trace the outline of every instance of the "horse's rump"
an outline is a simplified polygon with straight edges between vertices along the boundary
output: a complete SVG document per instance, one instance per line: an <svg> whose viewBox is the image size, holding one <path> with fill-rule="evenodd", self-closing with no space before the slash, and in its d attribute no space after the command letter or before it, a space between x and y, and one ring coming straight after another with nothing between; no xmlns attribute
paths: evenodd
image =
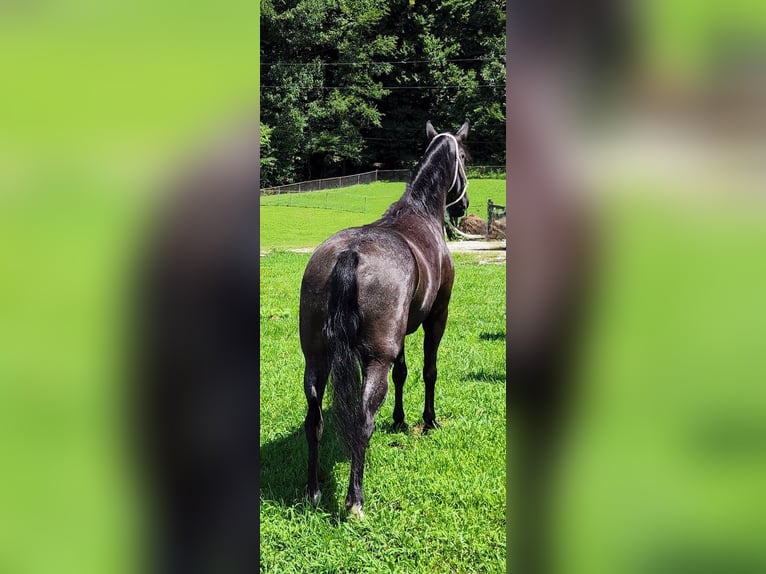
<svg viewBox="0 0 766 574"><path fill-rule="evenodd" d="M417 283L417 267L414 257L407 244L398 234L381 229L358 228L341 232L321 244L308 263L301 288L301 329L305 336L304 354L318 343L310 340L312 331L316 336L317 328L324 329L328 310L339 302L330 300L340 292L331 288L331 276L340 258L351 252L356 259L355 272L356 285L354 294L361 324L359 344L366 348L371 347L396 354L404 335L411 302ZM393 339L391 332L398 334Z"/></svg>

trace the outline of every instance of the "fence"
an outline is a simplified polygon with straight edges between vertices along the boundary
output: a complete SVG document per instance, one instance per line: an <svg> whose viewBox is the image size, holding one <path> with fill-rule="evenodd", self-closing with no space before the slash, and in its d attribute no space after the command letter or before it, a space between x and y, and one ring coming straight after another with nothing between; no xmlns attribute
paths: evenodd
<svg viewBox="0 0 766 574"><path fill-rule="evenodd" d="M501 219L505 217L507 212L506 206L494 204L490 198L487 205L487 235L491 232L493 223L497 220Z"/></svg>
<svg viewBox="0 0 766 574"><path fill-rule="evenodd" d="M391 181L404 182L408 180L411 171L406 169L400 170L377 170L358 174L313 180L284 185L267 187L260 190L260 195L275 195L337 189L354 185L373 183L379 181ZM476 178L500 176L505 174L505 166L469 166L466 171L469 178Z"/></svg>
<svg viewBox="0 0 766 574"><path fill-rule="evenodd" d="M368 207L368 195L340 189L326 189L321 191L299 193L294 191L290 192L275 193L271 195L261 195L260 202L262 206L298 207L365 213Z"/></svg>
<svg viewBox="0 0 766 574"><path fill-rule="evenodd" d="M347 187L380 181L407 181L411 174L410 170L377 170L353 175L321 179L265 188L261 189L261 205L268 206L296 207L326 209L338 211L361 212L367 212L368 206L368 198L366 194L355 191L342 191ZM491 171L502 169L503 175L505 170L503 166L480 166L471 168L478 171L473 173L469 172L469 178L475 178L496 176L499 172Z"/></svg>
<svg viewBox="0 0 766 574"><path fill-rule="evenodd" d="M376 170L368 172L352 175L313 180L284 185L262 188L260 191L261 195L276 195L286 193L297 193L342 188L354 185L365 184L381 181L406 181L410 174L410 170Z"/></svg>

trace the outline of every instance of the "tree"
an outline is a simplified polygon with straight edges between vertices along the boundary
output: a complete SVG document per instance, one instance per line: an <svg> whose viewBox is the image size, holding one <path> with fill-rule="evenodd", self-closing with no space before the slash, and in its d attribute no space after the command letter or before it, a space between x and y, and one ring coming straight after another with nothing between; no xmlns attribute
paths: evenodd
<svg viewBox="0 0 766 574"><path fill-rule="evenodd" d="M398 59L407 63L398 65L384 81L388 85L402 86L386 97L381 107L384 117L382 130L371 130L370 135L382 144L378 152L393 167L412 164L423 150L416 145L421 142L425 121L430 119L441 129L452 129L468 118L472 125L469 143L474 163L505 164L505 3L497 0L448 0L418 1L407 8L405 14L391 15L386 25L398 39ZM409 142L406 148L400 142Z"/></svg>
<svg viewBox="0 0 766 574"><path fill-rule="evenodd" d="M276 159L273 154L271 143L271 136L274 130L266 124L260 123L260 149L259 160L261 181L274 181L274 172L276 165Z"/></svg>
<svg viewBox="0 0 766 574"><path fill-rule="evenodd" d="M425 121L432 119L440 129L452 129L468 118L472 124L471 149L474 163L502 164L505 160L505 3L497 0L418 0L413 4L406 0L263 0L261 14L261 120L273 129L270 134L270 156L275 161L261 173L265 186L360 171L380 162L391 168L412 166L421 153Z"/></svg>
<svg viewBox="0 0 766 574"><path fill-rule="evenodd" d="M344 172L351 166L359 166L363 159L364 141L361 135L363 129L381 124L381 117L376 104L386 93L377 77L390 70L390 65L375 62L393 54L396 43L394 38L380 33L378 24L388 13L388 4L377 0L315 0L281 1L277 0L262 11L262 120L274 127L272 138L277 165L272 176L288 183L299 177L321 177L333 172Z"/></svg>

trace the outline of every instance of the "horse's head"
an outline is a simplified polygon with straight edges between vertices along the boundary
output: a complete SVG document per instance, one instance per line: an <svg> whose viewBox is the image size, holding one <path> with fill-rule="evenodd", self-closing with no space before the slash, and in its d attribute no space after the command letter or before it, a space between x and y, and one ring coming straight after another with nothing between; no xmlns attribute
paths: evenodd
<svg viewBox="0 0 766 574"><path fill-rule="evenodd" d="M469 199L467 194L468 182L465 167L465 163L467 156L464 146L469 130L469 123L467 120L454 135L448 132L438 134L429 120L426 125L426 134L430 145L436 137L442 137L451 140L451 161L455 162L451 164L454 175L451 181L451 185L446 195L445 208L454 225L466 212L469 205Z"/></svg>

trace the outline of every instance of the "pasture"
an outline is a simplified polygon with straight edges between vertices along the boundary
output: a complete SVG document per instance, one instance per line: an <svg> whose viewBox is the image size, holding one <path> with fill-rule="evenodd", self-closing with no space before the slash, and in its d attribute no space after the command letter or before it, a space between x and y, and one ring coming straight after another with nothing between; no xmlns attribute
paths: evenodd
<svg viewBox="0 0 766 574"><path fill-rule="evenodd" d="M392 430L393 388L376 419L376 427L368 451L365 477L366 521L350 521L343 506L350 467L332 427L330 392L324 403L326 426L320 449L320 480L324 496L316 509L305 500L307 449L303 424L306 408L302 382L303 359L298 338L298 311L300 282L309 254L284 251L284 247L315 246L339 228L366 223L377 218L403 192L403 183L379 183L331 192L341 197L370 194L369 213L338 212L319 208L294 208L268 205L277 198L265 198L261 210L261 249L280 246L261 257L261 567L264 572L500 572L505 569L505 265L484 265L475 255L456 257L456 277L447 329L439 351L436 410L441 429L426 434L421 431L424 399L422 329L406 339L409 374L404 390L406 431ZM504 180L487 180L487 185L476 185L471 181L471 207L487 202L474 188L482 188L499 203L504 195Z"/></svg>
<svg viewBox="0 0 766 574"><path fill-rule="evenodd" d="M607 264L585 355L590 382L586 408L571 438L560 544L554 550L573 572L615 572L631 564L635 572L726 571L758 572L763 570L764 404L766 267L761 263L766 244L763 208L667 206L665 200L614 197L604 208ZM54 194L49 176L28 184L20 194L0 195L0 421L1 478L0 565L7 572L135 572L140 508L125 447L123 380L118 366L127 256L143 229L144 200L129 193L103 193L110 185L88 173L57 179ZM481 265L473 255L458 256L453 306L441 353L436 409L444 428L425 437L417 433L423 398L419 333L408 340L410 375L403 398L411 433L388 433L393 397L383 406L368 455L368 522L351 525L340 518L348 467L328 425L322 445L324 499L318 510L299 501L305 479L301 361L297 338L297 283L308 256L277 250L261 258L262 410L262 489L261 544L264 571L300 571L306 556L317 572L348 571L436 571L441 557L459 573L478 563L499 570L505 550L504 385L495 377L505 371L503 341L496 340L506 321L496 314L482 315L492 303L502 304L503 266Z"/></svg>
<svg viewBox="0 0 766 574"><path fill-rule="evenodd" d="M402 195L406 184L398 182L378 182L333 190L301 193L284 196L261 196L261 249L315 247L333 233L343 228L363 225L380 217L387 208ZM471 179L468 193L470 198L468 213L486 219L487 200L492 199L495 204L505 205L505 179Z"/></svg>

